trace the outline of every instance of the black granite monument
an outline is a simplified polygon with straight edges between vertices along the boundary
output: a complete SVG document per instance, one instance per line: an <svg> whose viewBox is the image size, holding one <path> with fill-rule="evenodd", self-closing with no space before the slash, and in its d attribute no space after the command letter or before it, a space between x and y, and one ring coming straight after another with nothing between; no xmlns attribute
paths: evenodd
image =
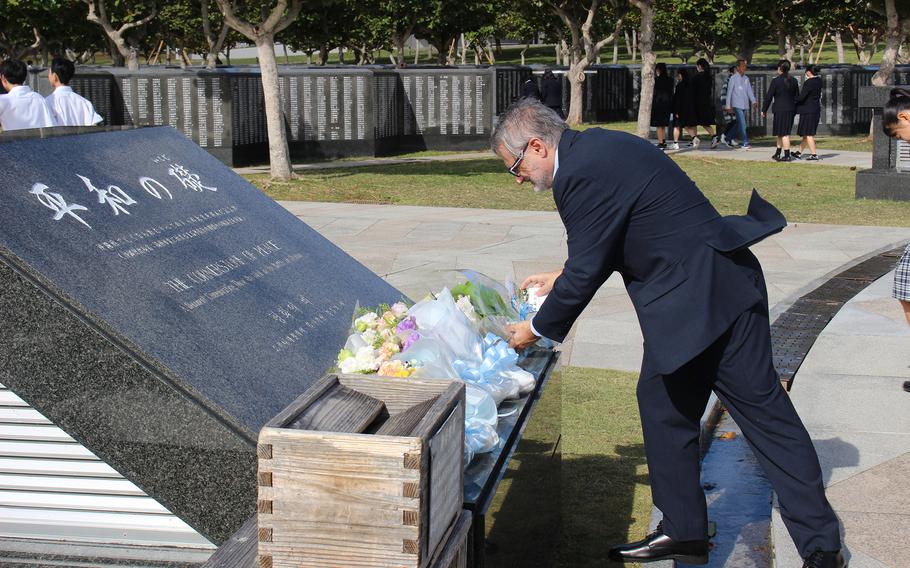
<svg viewBox="0 0 910 568"><path fill-rule="evenodd" d="M873 145L872 168L857 172L855 198L882 199L900 201L910 201L910 144L887 137L882 130L882 108L888 100L890 91L894 86L880 87L867 86L859 90L859 105L872 110L872 127Z"/></svg>
<svg viewBox="0 0 910 568"><path fill-rule="evenodd" d="M254 513L256 496L256 440L260 427L303 392L330 367L346 333L355 304L371 305L399 300L401 294L174 129L163 127L35 139L21 136L0 135L0 162L5 166L0 191L0 381L214 543L221 543Z"/></svg>

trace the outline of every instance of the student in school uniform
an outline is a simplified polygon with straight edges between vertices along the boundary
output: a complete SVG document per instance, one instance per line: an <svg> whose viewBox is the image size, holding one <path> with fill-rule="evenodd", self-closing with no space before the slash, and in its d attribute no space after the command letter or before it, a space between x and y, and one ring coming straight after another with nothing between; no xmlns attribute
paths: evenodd
<svg viewBox="0 0 910 568"><path fill-rule="evenodd" d="M802 89L795 102L796 110L800 117L797 134L802 137L799 150L791 155L798 160L804 157L803 153L807 147L811 153L804 158L808 161L818 161L815 136L820 119L821 106L820 102L822 87L822 82L819 76L820 70L817 65L810 65L806 70L806 78L803 83Z"/></svg>
<svg viewBox="0 0 910 568"><path fill-rule="evenodd" d="M74 92L68 85L75 72L75 67L73 63L65 58L55 57L48 72L48 78L54 90L45 100L52 114L56 126L92 126L102 122L103 118L97 113L91 102Z"/></svg>
<svg viewBox="0 0 910 568"><path fill-rule="evenodd" d="M697 71L692 81L696 121L698 126L703 127L711 138L711 149L717 148L719 139L715 132L716 116L716 107L713 96L714 79L711 73L710 65L706 59L700 58L696 65ZM693 141L696 147L699 142L697 135Z"/></svg>
<svg viewBox="0 0 910 568"><path fill-rule="evenodd" d="M661 62L656 64L655 69L655 81L652 99L651 126L656 127L658 143L658 148L662 150L667 150L666 136L673 104L673 80L668 74L667 68L665 63Z"/></svg>
<svg viewBox="0 0 910 568"><path fill-rule="evenodd" d="M692 137L692 141L686 146L691 147L697 147L696 134L697 119L695 111L694 91L687 72L683 67L676 70L676 84L672 101L673 121L674 125L673 134L673 141L668 148L672 150L679 150L678 142L683 128Z"/></svg>
<svg viewBox="0 0 910 568"><path fill-rule="evenodd" d="M780 60L778 66L778 75L771 82L767 91L761 114L764 119L767 111L770 106L774 115L773 134L777 139L776 152L771 158L776 161L788 162L792 160L790 153L790 142L789 137L795 117L795 100L799 93L799 88L796 80L789 75L790 63L786 60ZM783 149L783 156L780 155Z"/></svg>
<svg viewBox="0 0 910 568"><path fill-rule="evenodd" d="M0 128L4 131L50 127L54 126L53 118L47 106L43 97L24 84L27 78L28 71L25 63L17 60L7 59L0 66L0 83L8 94L0 95Z"/></svg>

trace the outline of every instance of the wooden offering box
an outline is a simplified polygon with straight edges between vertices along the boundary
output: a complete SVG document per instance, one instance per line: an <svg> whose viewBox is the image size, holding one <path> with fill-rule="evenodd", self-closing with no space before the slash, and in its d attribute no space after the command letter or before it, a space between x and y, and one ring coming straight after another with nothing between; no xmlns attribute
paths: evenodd
<svg viewBox="0 0 910 568"><path fill-rule="evenodd" d="M260 567L426 567L445 542L461 512L463 498L464 386L462 382L331 374L321 379L260 431L258 450L259 486L258 517L259 562Z"/></svg>
<svg viewBox="0 0 910 568"><path fill-rule="evenodd" d="M470 511L464 510L459 517L445 543L439 550L436 556L433 560L431 568L467 568L468 548L472 522L472 515Z"/></svg>

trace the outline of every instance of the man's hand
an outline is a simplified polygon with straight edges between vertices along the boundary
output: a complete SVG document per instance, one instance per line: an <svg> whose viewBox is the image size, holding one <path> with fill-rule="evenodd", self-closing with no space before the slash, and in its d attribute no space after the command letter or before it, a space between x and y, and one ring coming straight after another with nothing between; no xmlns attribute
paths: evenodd
<svg viewBox="0 0 910 568"><path fill-rule="evenodd" d="M523 281L520 287L522 289L526 289L530 287L537 287L539 288L536 293L539 297L547 294L551 291L556 279L562 272L562 269L551 272L535 274L528 277Z"/></svg>
<svg viewBox="0 0 910 568"><path fill-rule="evenodd" d="M903 309L905 317L907 321L908 325L910 325L910 301L904 300L900 300L901 305Z"/></svg>
<svg viewBox="0 0 910 568"><path fill-rule="evenodd" d="M506 330L509 335L509 346L513 348L518 352L536 343L539 338L531 330L529 320L506 325Z"/></svg>
<svg viewBox="0 0 910 568"><path fill-rule="evenodd" d="M733 111L732 107L727 107L723 110L727 113L733 113Z"/></svg>
<svg viewBox="0 0 910 568"><path fill-rule="evenodd" d="M753 108L757 109L759 106L757 101L756 101L752 103Z"/></svg>
<svg viewBox="0 0 910 568"><path fill-rule="evenodd" d="M765 118L765 112L761 112L761 117L764 118Z"/></svg>

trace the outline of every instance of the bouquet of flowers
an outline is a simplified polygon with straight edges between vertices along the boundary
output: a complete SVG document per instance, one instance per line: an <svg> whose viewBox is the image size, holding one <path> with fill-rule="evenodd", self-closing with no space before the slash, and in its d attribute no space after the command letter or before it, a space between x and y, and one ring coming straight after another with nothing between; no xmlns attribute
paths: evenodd
<svg viewBox="0 0 910 568"><path fill-rule="evenodd" d="M414 377L463 380L466 384L465 461L466 466L475 454L492 451L500 442L496 429L498 419L497 406L502 402L533 390L535 382L534 376L517 366L518 355L504 340L504 323L517 317L517 312L511 308L505 288L477 273L465 273L468 277L450 290L446 288L410 307L401 302L372 309L357 308L349 337L339 354L336 365L342 373L376 374L393 377ZM490 332L490 328L499 329L502 333Z"/></svg>

